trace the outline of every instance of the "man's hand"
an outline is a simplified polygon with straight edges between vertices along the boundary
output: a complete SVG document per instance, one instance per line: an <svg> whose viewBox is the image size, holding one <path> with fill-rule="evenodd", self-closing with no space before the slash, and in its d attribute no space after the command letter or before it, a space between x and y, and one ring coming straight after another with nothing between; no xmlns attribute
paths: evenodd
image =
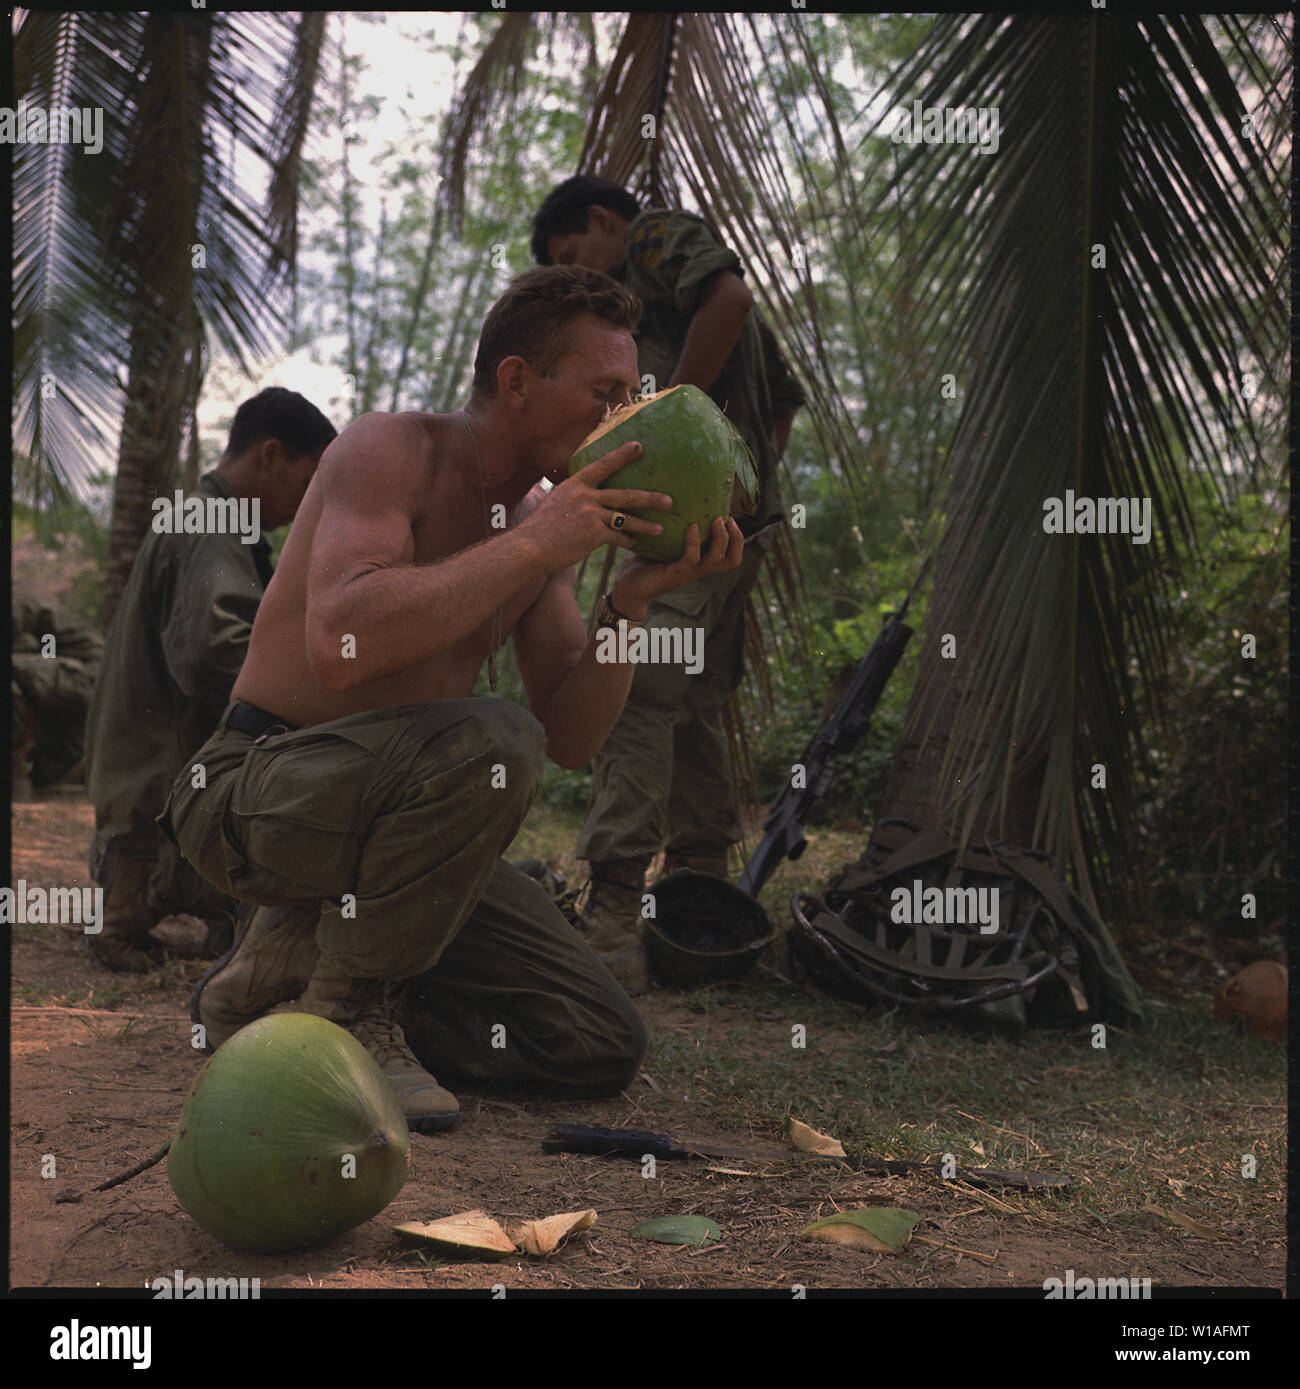
<svg viewBox="0 0 1300 1389"><path fill-rule="evenodd" d="M653 599L699 578L737 568L741 562L744 550L744 538L735 520L715 517L712 523L710 547L701 558L700 529L694 522L686 531L684 555L678 560L670 563L651 562L634 555L624 562L612 593L613 606L621 613L636 620L644 619L649 604Z"/></svg>
<svg viewBox="0 0 1300 1389"><path fill-rule="evenodd" d="M547 573L553 573L575 564L602 545L613 544L630 551L637 535L658 535L664 529L660 524L629 514L631 510L672 509L672 498L662 493L626 488L600 488L600 483L638 456L642 446L634 440L613 450L554 487L516 527L516 535L529 541L541 555ZM626 515L625 526L616 531L611 524L615 511Z"/></svg>
<svg viewBox="0 0 1300 1389"><path fill-rule="evenodd" d="M515 632L519 661L532 711L546 730L548 755L562 767L576 769L586 765L599 749L624 707L635 669L634 663L601 660L601 642L587 638L570 585L553 578ZM611 593L615 609L627 616L643 620L650 600L698 577L738 567L745 543L736 522L713 521L709 553L701 559L699 525L688 528L684 555L675 563L658 563L628 556ZM568 635L557 642L560 630Z"/></svg>

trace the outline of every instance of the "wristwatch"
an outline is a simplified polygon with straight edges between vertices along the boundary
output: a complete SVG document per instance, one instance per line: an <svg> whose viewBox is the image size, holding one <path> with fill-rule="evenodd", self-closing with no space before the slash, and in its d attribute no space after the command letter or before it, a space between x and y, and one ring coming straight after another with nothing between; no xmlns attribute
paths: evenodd
<svg viewBox="0 0 1300 1389"><path fill-rule="evenodd" d="M611 593L607 591L601 597L598 604L596 614L596 625L597 629L607 628L616 629L619 623L623 623L629 628L644 626L644 621L631 618L617 610L612 602Z"/></svg>

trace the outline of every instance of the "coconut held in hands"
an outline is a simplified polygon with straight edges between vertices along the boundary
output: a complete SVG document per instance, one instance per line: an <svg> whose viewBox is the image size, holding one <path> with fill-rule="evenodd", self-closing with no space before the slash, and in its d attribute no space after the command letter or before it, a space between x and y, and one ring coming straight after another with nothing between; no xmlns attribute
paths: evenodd
<svg viewBox="0 0 1300 1389"><path fill-rule="evenodd" d="M648 560L670 562L682 558L687 530L692 523L699 524L701 548L707 548L713 518L753 512L759 484L750 450L735 429L706 393L691 385L679 385L614 410L583 443L569 462L570 475L624 444L635 440L643 446L641 455L600 484L605 488L629 488L666 493L674 499L672 511L653 510L629 512L664 526L660 535L635 537L635 553Z"/></svg>

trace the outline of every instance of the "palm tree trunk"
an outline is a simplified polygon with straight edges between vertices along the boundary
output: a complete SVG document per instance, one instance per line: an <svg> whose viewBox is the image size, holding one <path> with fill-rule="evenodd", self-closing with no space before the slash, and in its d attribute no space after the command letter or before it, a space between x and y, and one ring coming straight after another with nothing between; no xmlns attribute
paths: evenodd
<svg viewBox="0 0 1300 1389"><path fill-rule="evenodd" d="M898 817L924 828L944 828L956 837L959 831L957 796L961 786L942 765L949 752L949 730L968 695L961 673L964 663L980 661L979 636L966 634L958 644L958 660L942 657L942 634L956 630L974 635L983 626L979 611L961 622L954 602L961 590L962 572L940 548L936 563L940 574L927 621L932 632L922 651L918 676L909 705L905 727L875 819ZM1047 761L1040 757L1011 776L1004 809L987 802L975 809L970 826L973 837L1006 840L1025 847L1041 847L1034 843L1034 825ZM985 742L976 751L981 762L1002 752ZM921 737L928 727L930 738Z"/></svg>
<svg viewBox="0 0 1300 1389"><path fill-rule="evenodd" d="M988 802L967 809L968 824L959 823L960 773L944 763L955 756L969 769L978 769L992 757L1003 761L1017 750L995 747L985 738L973 748L951 748L950 731L969 696L965 674L978 669L985 656L981 637L996 615L996 600L983 591L973 594L967 574L968 558L956 536L980 534L996 498L991 491L975 487L975 469L957 468L945 503L949 520L935 555L935 581L926 619L926 638L900 741L875 821L895 817L913 822L922 829L943 828L956 838L966 828L973 837L1008 841L1023 847L1043 847L1035 841L1035 821L1048 763L1042 754L1022 762L1009 779L1004 807ZM972 352L975 367L985 359L985 345L998 326L990 320ZM956 653L945 656L945 636L953 636ZM973 508L976 522L969 530L961 522ZM988 710L992 722L1001 711L996 705Z"/></svg>
<svg viewBox="0 0 1300 1389"><path fill-rule="evenodd" d="M204 166L202 105L195 100L193 89L204 90L211 58L211 27L172 16L151 16L148 33L153 57L142 85L131 136L136 143L124 172L117 215L138 218L138 231L123 247L123 298L130 317L128 368L110 534L110 544L103 623L110 622L152 518L151 502L175 487L187 414L192 419L200 378L201 326L194 300L196 247L204 245L198 225L198 186ZM166 180L155 177L159 163L171 172Z"/></svg>
<svg viewBox="0 0 1300 1389"><path fill-rule="evenodd" d="M186 384L198 347L192 297L174 300L173 318L161 343L157 315L141 312L132 327L130 359L111 520L109 561L103 623L107 627L124 589L138 550L154 518L150 505L156 496L168 496L175 485L185 411Z"/></svg>

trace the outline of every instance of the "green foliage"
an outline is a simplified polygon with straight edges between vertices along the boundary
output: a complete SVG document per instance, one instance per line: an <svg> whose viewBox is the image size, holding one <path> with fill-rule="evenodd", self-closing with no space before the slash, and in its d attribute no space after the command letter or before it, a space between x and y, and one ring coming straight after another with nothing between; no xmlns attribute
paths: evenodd
<svg viewBox="0 0 1300 1389"><path fill-rule="evenodd" d="M352 416L373 409L453 409L466 397L479 325L512 276L531 266L528 239L531 216L553 183L573 170L581 148L591 80L590 55L570 33L551 30L544 54L537 29L531 34L515 119L496 118L471 141L464 219L460 228L451 227L440 184L449 115L409 117L409 136L379 153L369 179L379 178L386 191L376 226L360 199L358 156L346 133L375 118L392 98L373 94L382 81L353 53L338 59L339 27L335 28L330 51L336 70L318 115L325 152L311 164L307 183L319 214L308 244L316 254L303 266L300 302L312 319L298 328L301 339L342 334L337 364L354 382L346 407ZM455 44L440 43L432 32L425 39L431 64L455 63L454 91L501 21L499 15L466 15Z"/></svg>
<svg viewBox="0 0 1300 1389"><path fill-rule="evenodd" d="M1052 18L940 17L908 66L890 77L889 97L968 109L993 101L1007 133L1032 122L1035 132L1013 161L990 159L978 171L960 144L902 148L887 197L861 209L874 234L890 230L895 209L922 218L901 240L895 284L919 309L899 316L907 339L940 342L961 415L944 479L950 516L937 566L938 622L961 637L964 623L976 659L954 667L927 643L915 710L942 740L943 758L915 757L898 797L936 817L956 812L963 830L979 832L1009 802L1015 837L1034 836L1077 881L1106 854L1113 869L1148 870L1135 850L1141 724L1130 711L1134 678L1158 685L1167 674L1162 599L1170 588L1201 586L1181 564L1197 470L1225 493L1269 432L1262 425L1279 394L1285 304L1271 271L1285 252L1287 151L1282 141L1248 140L1214 147L1220 131L1240 123L1243 103L1271 127L1273 103L1237 91L1223 62L1229 47L1255 52L1283 113L1291 100L1285 34L1266 22L1141 19L1116 27L1099 46L1095 18L1071 27ZM1066 494L1148 498L1154 519L1150 544L1063 542L1043 531L1042 499ZM1089 785L1094 763L1107 766L1106 791ZM1098 274L1100 247L1118 248Z"/></svg>
<svg viewBox="0 0 1300 1389"><path fill-rule="evenodd" d="M801 44L773 42L754 66L760 110L792 113L767 127L772 160L790 175L813 273L803 303L817 314L825 356L818 361L843 396L860 465L850 487L834 450L799 413L785 464L784 499L806 507L806 525L791 531L804 575L803 645L775 604L761 614L773 708L746 722L761 799L774 797L820 722L835 679L864 656L930 553L943 518L933 512L962 405L936 402L936 380L953 366L955 319L968 310L975 257L918 289L890 277L903 245L923 243L961 214L919 198L878 199L902 149L869 132L878 109L865 98L919 49L933 21L914 16L809 16ZM552 184L576 168L596 86L623 26L621 15L542 19L526 42L516 98L495 103L468 146L464 225L453 231L439 196L448 117L410 116L407 136L364 170L355 133L403 102L355 53L339 57L358 24L392 25L388 16L332 18L302 180L306 203L295 346L308 344L354 381L339 423L367 409L452 409L465 398L479 325L491 302L530 260L526 241L532 213ZM1101 861L1096 877L1127 907L1109 916L1154 924L1201 918L1224 934L1267 934L1285 910L1281 850L1286 805L1284 767L1286 499L1243 490L1229 514L1188 487L1203 554L1183 553L1186 597L1168 598L1172 567L1137 578L1168 636L1171 664L1124 715L1139 725L1150 759L1137 778L1140 881ZM831 795L809 821L813 827L872 817L880 803L928 631L928 588L918 591L906 620L917 631L857 748L836 761ZM464 15L455 43L423 38L431 65L454 64L453 91L502 24L499 14ZM548 763L538 803L556 813L580 815L587 804L591 769L569 772ZM835 161L835 139L814 100L812 64L825 85L850 162L851 187ZM71 524L99 565L107 556L107 526L85 509ZM510 646L499 655L498 696L528 704ZM101 581L87 574L75 582L81 615L97 616ZM584 616L597 598L601 554L585 567L578 598ZM756 170L732 169L756 215L764 208ZM912 293L934 304L925 336L914 326ZM758 19L747 43L777 34L778 16ZM378 178L385 192L380 210L363 197L362 181ZM1240 894L1259 895L1258 920L1240 920ZM1243 661L1238 634L1255 633L1259 654ZM960 175L934 164L936 186ZM1192 466L1181 449L1172 464L1181 476ZM288 530L271 536L277 556Z"/></svg>
<svg viewBox="0 0 1300 1389"><path fill-rule="evenodd" d="M827 470L803 467L797 474L798 498L807 505L806 527L795 532L806 578L808 642L812 665L787 672L772 668L775 711L762 719L753 749L759 799L771 800L788 780L791 767L837 700L831 698L837 680L860 662L880 634L886 615L901 606L921 566L909 529L917 529L917 480L889 474L875 490L878 505L863 509L860 523L847 516L836 483ZM868 820L883 793L916 670L920 643L924 640L925 592L918 589L904 620L916 633L890 680L858 746L835 759L831 791L810 817L811 826L829 825L847 817ZM784 644L792 638L778 614L770 615L776 635Z"/></svg>
<svg viewBox="0 0 1300 1389"><path fill-rule="evenodd" d="M585 813L591 788L591 773L589 768L570 771L548 761L538 794L538 801L550 810L581 815Z"/></svg>
<svg viewBox="0 0 1300 1389"><path fill-rule="evenodd" d="M107 571L110 535L109 526L94 507L70 495L58 508L35 508L15 499L11 510L15 531L26 528L42 547L52 553L74 556L77 562L67 565L71 576L67 596L60 605L68 617L98 628L101 622L105 597L104 575ZM111 486L111 475L101 471L87 479L94 488L102 490Z"/></svg>
<svg viewBox="0 0 1300 1389"><path fill-rule="evenodd" d="M1198 570L1200 585L1160 600L1172 658L1163 681L1138 695L1151 763L1140 785L1138 862L1143 865L1141 876L1125 875L1120 889L1130 917L1166 925L1203 923L1211 934L1256 940L1279 949L1286 910L1285 854L1287 795L1285 758L1288 666L1285 502L1244 492L1229 511L1201 499L1198 520L1207 539ZM1257 896L1255 919L1243 919L1241 896L1249 891ZM1255 636L1256 656L1243 657L1243 637Z"/></svg>

